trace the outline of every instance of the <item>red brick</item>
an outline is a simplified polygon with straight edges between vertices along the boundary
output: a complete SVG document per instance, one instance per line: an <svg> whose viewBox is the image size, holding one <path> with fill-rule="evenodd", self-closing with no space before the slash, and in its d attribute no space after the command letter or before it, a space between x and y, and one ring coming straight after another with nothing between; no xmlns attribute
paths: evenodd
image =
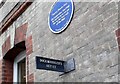
<svg viewBox="0 0 120 84"><path fill-rule="evenodd" d="M3 59L2 61L3 63L2 62L3 65L1 66L5 68L2 68L2 82L12 82L13 80L13 62L9 61L10 60Z"/></svg>
<svg viewBox="0 0 120 84"><path fill-rule="evenodd" d="M8 18L4 24L2 24L2 29L1 27L0 34L1 34L6 31L9 27L11 25L12 25L15 20L28 8L32 3L33 2L27 2L30 0L26 1L25 2L25 3L20 6L17 11L16 11L11 15L9 16L8 14L9 18L9 20Z"/></svg>
<svg viewBox="0 0 120 84"><path fill-rule="evenodd" d="M26 72L27 77L29 77L28 82L30 81L31 82L35 81L34 80L34 75L30 74L29 76L29 61L28 56L29 55L33 52L32 43L32 36L28 36L30 37L26 38L26 33L28 24L27 23L23 25L16 29L15 40L14 38L15 42L15 46L16 45L24 41L25 43L27 58L26 56L27 70L27 74ZM3 59L2 62L2 66L0 68L2 68L2 72L1 70L2 75L2 79L0 81L5 82L12 82L13 80L13 61L8 60L9 58L6 58L9 57L11 56L7 55L6 54L7 57L5 58L7 59ZM2 49L3 47L3 53L7 53L8 51L11 52L12 52L12 48L11 50L9 45L10 43L10 37L8 42L7 40L4 45L3 43ZM9 53L10 55L13 53ZM17 48L16 46L15 50ZM14 55L14 57L13 60L15 57ZM17 55L16 53L15 55ZM13 55L12 56L13 58Z"/></svg>
<svg viewBox="0 0 120 84"><path fill-rule="evenodd" d="M2 60L0 60L0 84L1 84L2 80Z"/></svg>
<svg viewBox="0 0 120 84"><path fill-rule="evenodd" d="M28 80L26 81L30 82L34 82L34 74L33 73L27 76Z"/></svg>
<svg viewBox="0 0 120 84"><path fill-rule="evenodd" d="M118 46L119 52L120 50L120 46Z"/></svg>
<svg viewBox="0 0 120 84"><path fill-rule="evenodd" d="M28 28L28 24L26 23L24 24L18 28L16 29L15 38L15 44L19 43L23 41L25 41L27 29Z"/></svg>
<svg viewBox="0 0 120 84"><path fill-rule="evenodd" d="M116 37L120 37L120 28L119 28L115 31L116 33Z"/></svg>
<svg viewBox="0 0 120 84"><path fill-rule="evenodd" d="M118 45L120 45L120 37L118 38L117 39Z"/></svg>
<svg viewBox="0 0 120 84"><path fill-rule="evenodd" d="M26 41L26 52L27 56L31 54L33 52L32 43L32 36L30 36L26 39L25 43Z"/></svg>
<svg viewBox="0 0 120 84"><path fill-rule="evenodd" d="M3 56L8 52L11 47L10 40L10 35L6 40L2 46L2 54Z"/></svg>

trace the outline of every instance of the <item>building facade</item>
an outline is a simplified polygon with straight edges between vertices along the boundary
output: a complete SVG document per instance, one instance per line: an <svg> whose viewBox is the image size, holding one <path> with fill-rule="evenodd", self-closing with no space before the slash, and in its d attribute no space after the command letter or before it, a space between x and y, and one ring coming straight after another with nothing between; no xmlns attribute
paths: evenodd
<svg viewBox="0 0 120 84"><path fill-rule="evenodd" d="M0 83L7 82L64 82L119 82L119 68L118 63L119 65L118 57L119 59L120 41L120 31L118 22L119 18L119 2L112 0L108 0L104 2L100 1L99 2L95 1L91 2L88 2L84 0L78 1L73 0L74 6L74 13L72 19L70 23L64 31L58 34L52 33L49 28L48 21L50 11L53 5L57 0L51 2L46 0L44 1L40 0L40 1L36 0L32 1L26 0L21 0L23 1L18 0L14 1L7 0L0 3L0 9ZM54 59L62 60L66 61L67 59L74 58L75 62L75 70L65 74L61 75L61 72L50 71L48 70L36 69L36 56L44 57Z"/></svg>

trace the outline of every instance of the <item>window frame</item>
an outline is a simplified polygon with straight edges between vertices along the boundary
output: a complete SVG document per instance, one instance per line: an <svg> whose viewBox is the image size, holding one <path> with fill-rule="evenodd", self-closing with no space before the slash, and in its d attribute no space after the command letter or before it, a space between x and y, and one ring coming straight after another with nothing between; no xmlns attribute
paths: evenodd
<svg viewBox="0 0 120 84"><path fill-rule="evenodd" d="M13 70L13 82L18 82L18 76L19 78L18 71L18 63L24 59L26 58L26 51L21 52L19 55L18 54L14 61Z"/></svg>

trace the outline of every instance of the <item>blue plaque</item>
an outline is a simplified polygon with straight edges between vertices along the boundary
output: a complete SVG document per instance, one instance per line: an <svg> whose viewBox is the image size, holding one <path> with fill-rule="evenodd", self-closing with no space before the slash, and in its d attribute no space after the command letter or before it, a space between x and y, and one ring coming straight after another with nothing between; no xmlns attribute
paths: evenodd
<svg viewBox="0 0 120 84"><path fill-rule="evenodd" d="M74 10L73 5L73 1L71 0L58 0L53 6L50 12L48 20L50 30L54 33L60 33L61 32L67 27L71 20L73 15L73 8Z"/></svg>

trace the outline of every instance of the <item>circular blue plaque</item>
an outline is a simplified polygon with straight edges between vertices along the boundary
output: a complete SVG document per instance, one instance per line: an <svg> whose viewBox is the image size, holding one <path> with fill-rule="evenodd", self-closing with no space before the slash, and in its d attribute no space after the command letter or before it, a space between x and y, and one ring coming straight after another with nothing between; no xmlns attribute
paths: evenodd
<svg viewBox="0 0 120 84"><path fill-rule="evenodd" d="M73 1L71 0L58 0L53 6L50 12L48 20L50 30L54 33L59 33L63 31L68 25L70 22L72 18L73 12Z"/></svg>

